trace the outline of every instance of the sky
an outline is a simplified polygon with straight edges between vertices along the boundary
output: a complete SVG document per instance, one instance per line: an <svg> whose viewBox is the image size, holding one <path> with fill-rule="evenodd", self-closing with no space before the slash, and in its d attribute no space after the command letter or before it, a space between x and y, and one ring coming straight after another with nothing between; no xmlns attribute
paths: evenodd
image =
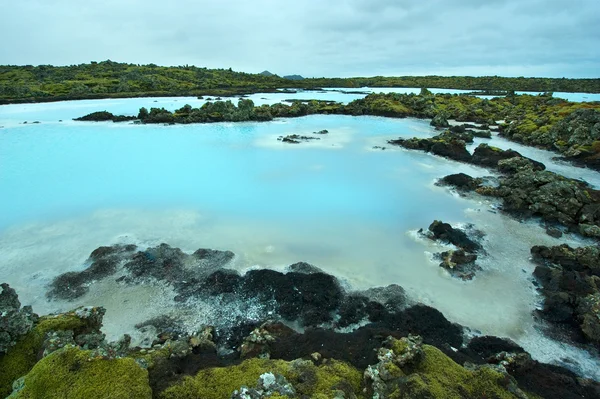
<svg viewBox="0 0 600 399"><path fill-rule="evenodd" d="M299 74L308 77L327 77L425 75L473 75L568 77L600 77L600 0L295 0L180 0L176 1L138 0L0 0L0 36L4 39L0 49L0 64L21 65L66 65L108 60L140 64L175 65L192 65L256 73L267 70L280 75Z"/></svg>

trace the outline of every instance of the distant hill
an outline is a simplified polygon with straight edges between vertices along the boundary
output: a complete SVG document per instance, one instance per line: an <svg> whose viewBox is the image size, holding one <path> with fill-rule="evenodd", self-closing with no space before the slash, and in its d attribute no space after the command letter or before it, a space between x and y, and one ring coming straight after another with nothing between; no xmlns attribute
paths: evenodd
<svg viewBox="0 0 600 399"><path fill-rule="evenodd" d="M304 80L304 78L300 75L287 75L283 77L284 79L293 80Z"/></svg>
<svg viewBox="0 0 600 399"><path fill-rule="evenodd" d="M0 65L0 104L27 102L39 102L83 99L164 96L238 96L251 93L272 92L282 89L337 87L351 88L370 87L395 87L475 90L558 92L577 92L600 93L600 79L533 78L486 76L481 77L457 76L422 76L331 78L303 78L298 75L291 75L284 78L267 71L257 74L238 72L228 69L211 69L187 65L164 67L153 64L143 65L105 61L65 66L40 65L32 66Z"/></svg>

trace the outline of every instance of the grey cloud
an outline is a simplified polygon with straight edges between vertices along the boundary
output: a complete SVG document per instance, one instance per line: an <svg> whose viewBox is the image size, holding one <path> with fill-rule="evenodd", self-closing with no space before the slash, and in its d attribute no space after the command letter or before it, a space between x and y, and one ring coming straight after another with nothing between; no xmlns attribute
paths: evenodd
<svg viewBox="0 0 600 399"><path fill-rule="evenodd" d="M280 74L300 73L306 76L357 76L418 74L499 75L597 77L600 70L600 3L596 0L573 0L569 2L550 0L343 0L332 2L313 0L290 2L271 0L179 1L173 4L151 0L84 2L73 0L23 0L17 1L1 0L3 12L0 18L0 33L5 39L0 52L0 64L71 64L107 59L126 62L171 65L191 64L256 72L267 69Z"/></svg>

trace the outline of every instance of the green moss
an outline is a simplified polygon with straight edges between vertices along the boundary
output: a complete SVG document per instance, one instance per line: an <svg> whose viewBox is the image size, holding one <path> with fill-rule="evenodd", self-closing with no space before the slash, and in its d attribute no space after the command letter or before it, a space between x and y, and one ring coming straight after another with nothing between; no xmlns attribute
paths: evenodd
<svg viewBox="0 0 600 399"><path fill-rule="evenodd" d="M170 387L161 394L161 398L178 399L183 399L188 398L192 399L199 398L207 399L212 398L229 398L231 394L234 390L239 389L242 385L251 386L255 385L260 375L268 371L280 373L286 368L286 362L282 361L272 361L265 359L249 359L238 365L225 368L214 368L202 370L194 377L186 377L181 384Z"/></svg>
<svg viewBox="0 0 600 399"><path fill-rule="evenodd" d="M506 389L508 381L506 376L489 368L482 368L475 371L470 371L457 364L435 347L423 345L424 355L421 361L403 369L407 374L411 374L403 390L404 397L423 397L424 393L428 393L426 397L439 398L516 398Z"/></svg>
<svg viewBox="0 0 600 399"><path fill-rule="evenodd" d="M163 399L193 399L197 398L210 399L229 398L232 392L243 385L251 387L256 386L259 376L264 373L269 372L281 374L292 384L299 394L315 398L333 398L336 390L350 390L360 397L362 378L362 373L356 369L342 362L330 360L317 367L309 361L295 361L291 362L253 358L247 360L236 366L202 370L194 377L187 377L179 384L168 388L159 396Z"/></svg>
<svg viewBox="0 0 600 399"><path fill-rule="evenodd" d="M40 354L46 333L50 331L79 330L86 328L88 321L80 318L73 313L69 313L58 316L50 316L42 317L37 325L27 334L6 354L0 358L0 397L6 397L12 390L12 385L13 381L28 373L36 363Z"/></svg>
<svg viewBox="0 0 600 399"><path fill-rule="evenodd" d="M101 359L90 359L90 352L81 350L73 346L68 346L49 355L37 363L29 373L25 376L23 388L10 397L16 399L39 399L67 398L71 399L104 398L120 399L131 398L151 398L152 394L149 384L147 371L143 369L131 358L113 359L109 360Z"/></svg>

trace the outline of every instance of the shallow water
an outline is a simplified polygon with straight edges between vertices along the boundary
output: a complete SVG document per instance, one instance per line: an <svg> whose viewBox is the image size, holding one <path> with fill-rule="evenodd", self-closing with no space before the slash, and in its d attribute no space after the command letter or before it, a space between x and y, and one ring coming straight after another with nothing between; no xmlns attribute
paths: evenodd
<svg viewBox="0 0 600 399"><path fill-rule="evenodd" d="M395 283L404 287L413 299L438 307L449 319L484 333L511 337L544 362L570 357L580 372L600 379L598 363L582 351L545 339L537 330L530 313L540 301L529 280L534 267L527 259L531 245L582 244L569 236L559 241L546 235L536 223L521 223L494 212L494 204L460 197L433 184L436 179L450 173L464 172L478 177L491 172L426 154L388 147L385 141L390 138L434 135L426 120L319 115L261 123L227 123L200 125L169 126L73 122L69 119L100 109L129 114L152 103L180 107L186 99L122 99L23 105L0 107L0 188L0 207L0 279L17 289L24 304L31 304L38 313L62 311L83 303L108 307L105 328L110 338L132 331L136 323L165 312L185 312L189 327L216 322L224 314L200 304L193 312L173 303L171 288L149 285L125 288L109 279L93 286L89 294L72 303L45 301L45 287L54 277L67 271L81 270L89 253L99 246L120 242L149 246L164 242L190 252L201 247L233 250L237 255L232 267L242 271L254 266L279 269L298 261L308 261L343 279L348 288L358 289ZM490 255L481 259L483 269L472 283L453 279L430 258L444 247L420 238L415 231L428 226L435 218L452 223L473 223L486 234L483 245ZM294 133L309 135L324 128L330 131L318 141L293 145L279 142L277 136ZM18 124L23 120L39 120L41 124ZM246 304L243 312L252 314L252 304ZM387 147L385 151L372 149L379 144ZM566 166L573 174L581 169ZM495 137L495 146L503 140Z"/></svg>

